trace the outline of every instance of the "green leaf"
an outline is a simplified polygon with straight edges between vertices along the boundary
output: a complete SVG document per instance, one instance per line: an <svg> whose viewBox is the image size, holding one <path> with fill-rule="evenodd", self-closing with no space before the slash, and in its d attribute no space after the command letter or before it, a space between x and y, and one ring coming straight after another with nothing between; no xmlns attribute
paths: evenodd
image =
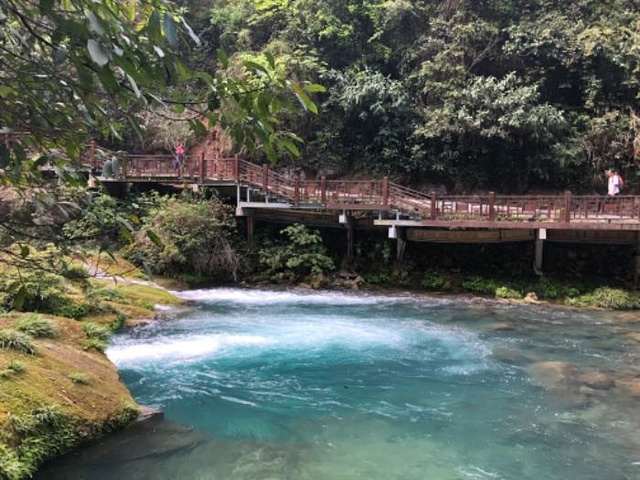
<svg viewBox="0 0 640 480"><path fill-rule="evenodd" d="M265 51L264 54L265 58L266 58L269 65L272 70L275 70L275 59L271 53L267 51Z"/></svg>
<svg viewBox="0 0 640 480"><path fill-rule="evenodd" d="M196 44L197 46L201 46L201 41L198 36L194 33L193 29L187 24L186 20L183 19L183 25L187 31L188 34Z"/></svg>
<svg viewBox="0 0 640 480"><path fill-rule="evenodd" d="M160 248L161 248L165 247L163 243L157 234L153 231L147 228L146 233L149 238L154 244Z"/></svg>
<svg viewBox="0 0 640 480"><path fill-rule="evenodd" d="M267 69L262 65L256 62L249 60L247 60L243 62L243 64L247 69L252 70L259 74L260 74L261 71L264 75L269 75Z"/></svg>
<svg viewBox="0 0 640 480"><path fill-rule="evenodd" d="M277 159L277 155L275 150L272 144L268 142L264 144L263 148L266 155L269 160L274 164Z"/></svg>
<svg viewBox="0 0 640 480"><path fill-rule="evenodd" d="M127 78L131 86L134 91L137 98L141 98L141 92L139 89L137 84L133 78L129 75L127 75Z"/></svg>
<svg viewBox="0 0 640 480"><path fill-rule="evenodd" d="M167 41L171 46L175 46L178 42L177 35L177 31L175 23L172 15L168 12L164 12L164 31L165 37Z"/></svg>
<svg viewBox="0 0 640 480"><path fill-rule="evenodd" d="M229 60L227 55L223 50L219 49L218 48L216 52L217 54L218 59L225 70L226 69L227 69L229 65Z"/></svg>
<svg viewBox="0 0 640 480"><path fill-rule="evenodd" d="M89 39L87 43L87 47L91 58L95 63L101 67L105 66L109 61L109 57L102 47L97 41L93 39Z"/></svg>
<svg viewBox="0 0 640 480"><path fill-rule="evenodd" d="M128 229L124 227L121 227L119 231L120 236L128 243L133 243L134 241L133 237Z"/></svg>
<svg viewBox="0 0 640 480"><path fill-rule="evenodd" d="M293 82L288 82L290 87L294 92L299 101L304 108L316 114L318 113L317 106L311 100L308 96L300 86Z"/></svg>
<svg viewBox="0 0 640 480"><path fill-rule="evenodd" d="M24 259L28 257L30 254L30 250L28 245L21 245L20 248L20 257Z"/></svg>
<svg viewBox="0 0 640 480"><path fill-rule="evenodd" d="M147 22L146 29L147 32L151 41L157 44L161 43L162 39L162 33L160 21L160 15L157 10L153 10Z"/></svg>
<svg viewBox="0 0 640 480"><path fill-rule="evenodd" d="M21 311L24 305L26 298L28 291L27 293L27 288L23 285L21 285L15 297L14 296L13 308L18 311Z"/></svg>
<svg viewBox="0 0 640 480"><path fill-rule="evenodd" d="M279 141L280 146L281 145L294 155L294 156L299 157L300 155L300 151L296 145L294 144L292 140L288 139L283 139Z"/></svg>
<svg viewBox="0 0 640 480"><path fill-rule="evenodd" d="M307 92L314 93L322 93L326 92L326 88L323 86L319 84L309 84L304 87L304 88Z"/></svg>
<svg viewBox="0 0 640 480"><path fill-rule="evenodd" d="M140 225L141 222L138 216L134 214L133 213L130 217L131 221L134 225Z"/></svg>

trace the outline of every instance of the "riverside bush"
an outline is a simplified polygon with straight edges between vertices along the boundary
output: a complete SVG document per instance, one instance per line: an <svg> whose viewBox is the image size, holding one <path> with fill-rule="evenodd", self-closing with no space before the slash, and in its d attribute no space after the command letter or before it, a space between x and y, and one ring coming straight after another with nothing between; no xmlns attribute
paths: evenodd
<svg viewBox="0 0 640 480"><path fill-rule="evenodd" d="M592 294L592 300L594 305L598 307L619 310L630 310L640 308L640 297L636 294L631 293L623 290L606 287L602 287L595 290Z"/></svg>
<svg viewBox="0 0 640 480"><path fill-rule="evenodd" d="M327 274L335 269L334 263L323 244L321 234L316 230L309 230L305 225L295 224L285 228L280 233L286 238L276 245L263 248L259 252L259 263L266 267L271 274L279 272L292 274L295 280L302 278L310 274Z"/></svg>
<svg viewBox="0 0 640 480"><path fill-rule="evenodd" d="M461 287L465 290L475 293L484 294L495 295L497 287L495 283L492 279L486 279L482 277L478 276L469 277L469 278L462 282Z"/></svg>
<svg viewBox="0 0 640 480"><path fill-rule="evenodd" d="M523 297L522 293L514 289L507 286L501 286L495 289L495 294L496 298L507 299L522 299Z"/></svg>
<svg viewBox="0 0 640 480"><path fill-rule="evenodd" d="M157 199L157 207L144 219L145 229L135 234L135 246L126 254L130 260L138 264L146 266L152 273L174 275L192 273L212 277L231 277L235 279L240 262L235 243L236 224L229 207L225 205L216 197L206 198L202 195L192 195L179 198L171 197L161 197Z"/></svg>
<svg viewBox="0 0 640 480"><path fill-rule="evenodd" d="M452 288L452 283L449 278L445 274L435 271L429 271L424 273L424 277L421 282L422 287L428 290L434 290L438 291L451 290Z"/></svg>
<svg viewBox="0 0 640 480"><path fill-rule="evenodd" d="M58 335L58 330L52 321L44 318L38 315L31 315L17 322L16 328L20 331L30 335L35 338L56 338Z"/></svg>

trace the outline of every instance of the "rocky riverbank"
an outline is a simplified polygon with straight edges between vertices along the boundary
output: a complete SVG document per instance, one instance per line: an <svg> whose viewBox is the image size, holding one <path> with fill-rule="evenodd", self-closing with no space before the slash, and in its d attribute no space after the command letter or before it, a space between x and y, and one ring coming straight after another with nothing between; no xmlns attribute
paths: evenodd
<svg viewBox="0 0 640 480"><path fill-rule="evenodd" d="M155 305L160 304L177 304L182 301L159 286L122 276L122 263L106 262L103 278L87 278L81 288L71 285L67 293L82 314L76 320L58 315L35 313L8 313L0 316L0 479L17 480L29 477L43 461L67 452L79 445L126 425L147 411L138 406L123 383L116 368L103 353L111 333L118 329L156 318Z"/></svg>

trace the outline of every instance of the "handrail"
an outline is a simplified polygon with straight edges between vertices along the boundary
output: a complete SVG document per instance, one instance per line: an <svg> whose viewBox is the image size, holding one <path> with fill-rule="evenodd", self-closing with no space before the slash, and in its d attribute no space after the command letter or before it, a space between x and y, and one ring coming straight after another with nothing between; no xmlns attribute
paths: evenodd
<svg viewBox="0 0 640 480"><path fill-rule="evenodd" d="M414 218L445 222L458 221L491 222L499 223L512 222L626 222L640 223L640 196L622 195L611 197L592 195L573 195L569 192L553 195L503 195L492 193L469 195L439 195L435 192L423 192L386 180L327 180L324 176L314 180L301 180L299 176L277 172L268 165L259 166L236 156L232 157L215 156L211 157L188 155L181 158L181 162L177 166L173 155L141 154L127 154L121 158L121 167L124 178L164 182L177 179L183 182L228 181L253 187L262 191L266 199L275 197L280 201L300 206L305 205L326 209L355 210L394 209ZM102 149L93 143L88 146L92 152L93 168L100 170L105 154L98 160L95 152Z"/></svg>

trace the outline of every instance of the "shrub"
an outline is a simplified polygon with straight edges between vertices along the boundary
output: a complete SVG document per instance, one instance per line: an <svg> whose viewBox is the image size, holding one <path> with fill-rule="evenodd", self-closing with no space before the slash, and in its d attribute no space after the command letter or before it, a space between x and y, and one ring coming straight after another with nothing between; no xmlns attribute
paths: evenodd
<svg viewBox="0 0 640 480"><path fill-rule="evenodd" d="M30 470L20 458L16 452L3 443L0 443L0 478L5 478L9 480L19 480L27 477L30 472Z"/></svg>
<svg viewBox="0 0 640 480"><path fill-rule="evenodd" d="M236 229L235 220L229 207L216 198L206 198L202 195L193 195L183 198L173 198L165 197L158 199L157 209L145 221L146 229L135 234L135 246L128 254L129 259L140 265L146 265L154 274L177 274L192 273L213 277L235 277L240 261L236 248L237 240L234 240Z"/></svg>
<svg viewBox="0 0 640 480"><path fill-rule="evenodd" d="M89 384L89 377L86 373L78 372L73 372L68 375L68 376L71 381L76 384L85 385Z"/></svg>
<svg viewBox="0 0 640 480"><path fill-rule="evenodd" d="M388 272L384 271L377 271L375 272L368 272L363 274L363 277L366 282L374 285L385 284L389 282L390 276Z"/></svg>
<svg viewBox="0 0 640 480"><path fill-rule="evenodd" d="M16 327L19 331L23 332L37 338L56 338L58 335L58 329L51 320L43 318L38 315L31 315L17 322Z"/></svg>
<svg viewBox="0 0 640 480"><path fill-rule="evenodd" d="M422 287L428 290L437 290L435 291L449 290L452 288L452 284L449 278L444 274L437 272L426 272L422 281L421 282Z"/></svg>
<svg viewBox="0 0 640 480"><path fill-rule="evenodd" d="M639 299L637 295L627 292L623 290L606 287L602 287L595 290L592 295L593 299L593 304L598 307L619 310L627 310L636 309L640 307Z"/></svg>
<svg viewBox="0 0 640 480"><path fill-rule="evenodd" d="M495 289L495 295L497 298L508 299L522 299L523 297L522 293L516 290L506 286L501 286Z"/></svg>
<svg viewBox="0 0 640 480"><path fill-rule="evenodd" d="M83 322L83 329L86 335L89 339L93 339L98 340L102 342L106 342L110 339L111 331L108 327L98 324L91 322Z"/></svg>
<svg viewBox="0 0 640 480"><path fill-rule="evenodd" d="M0 348L12 349L30 355L35 355L37 351L34 345L33 345L29 336L23 333L10 330L2 329L0 332Z"/></svg>
<svg viewBox="0 0 640 480"><path fill-rule="evenodd" d="M67 299L62 299L59 305L54 309L52 313L56 315L74 319L79 320L85 317L91 310L92 306L88 304Z"/></svg>
<svg viewBox="0 0 640 480"><path fill-rule="evenodd" d="M127 319L127 315L120 311L116 311L116 318L110 325L111 330L115 332L123 328L126 324Z"/></svg>
<svg viewBox="0 0 640 480"><path fill-rule="evenodd" d="M83 348L85 351L90 350L95 350L101 353L104 353L107 347L107 342L100 340L92 338L85 340L83 344Z"/></svg>
<svg viewBox="0 0 640 480"><path fill-rule="evenodd" d="M496 291L496 286L493 280L484 278L479 276L473 276L464 281L461 285L463 289L472 292L482 294L487 294L494 295Z"/></svg>
<svg viewBox="0 0 640 480"><path fill-rule="evenodd" d="M310 231L305 225L296 224L285 228L280 233L286 237L280 244L264 248L259 251L259 261L261 265L266 266L271 273L280 272L291 272L296 279L302 278L310 274L325 274L334 270L335 266L322 243L322 238L317 230Z"/></svg>
<svg viewBox="0 0 640 480"><path fill-rule="evenodd" d="M7 368L15 373L19 373L23 371L24 371L24 363L18 360L12 360L9 364Z"/></svg>

